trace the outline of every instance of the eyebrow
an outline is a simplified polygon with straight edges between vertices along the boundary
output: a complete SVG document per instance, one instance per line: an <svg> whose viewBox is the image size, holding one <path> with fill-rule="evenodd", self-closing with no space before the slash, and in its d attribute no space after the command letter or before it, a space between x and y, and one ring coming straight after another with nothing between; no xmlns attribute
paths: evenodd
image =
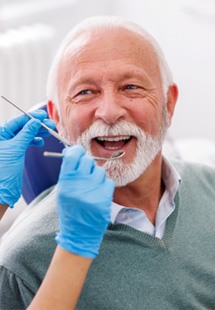
<svg viewBox="0 0 215 310"><path fill-rule="evenodd" d="M70 90L74 89L78 86L85 85L83 84L91 85L95 85L96 83L91 77L87 78L88 77L84 77L80 79L79 79L74 82L75 81L71 81L71 83L69 83L69 88Z"/></svg>
<svg viewBox="0 0 215 310"><path fill-rule="evenodd" d="M127 79L136 78L143 78L149 80L150 80L148 76L144 71L136 70L132 72L126 72L122 73L120 77L117 79L119 83ZM77 79L74 83L73 79L69 85L69 89L73 89L78 86L84 85L85 84L89 85L93 85L97 84L98 80L96 81L90 76L84 76L79 79ZM99 76L95 77L98 78L98 77Z"/></svg>

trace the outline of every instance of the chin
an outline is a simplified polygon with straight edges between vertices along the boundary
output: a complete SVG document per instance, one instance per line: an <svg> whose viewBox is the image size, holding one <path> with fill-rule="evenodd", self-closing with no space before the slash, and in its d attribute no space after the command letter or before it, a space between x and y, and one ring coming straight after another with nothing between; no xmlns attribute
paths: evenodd
<svg viewBox="0 0 215 310"><path fill-rule="evenodd" d="M161 149L161 144L156 141L149 139L147 145L138 144L136 155L133 161L129 163L125 163L124 158L113 161L108 161L103 164L103 168L105 169L108 178L112 179L116 187L123 187L133 182L141 176L149 167L153 162L157 155Z"/></svg>

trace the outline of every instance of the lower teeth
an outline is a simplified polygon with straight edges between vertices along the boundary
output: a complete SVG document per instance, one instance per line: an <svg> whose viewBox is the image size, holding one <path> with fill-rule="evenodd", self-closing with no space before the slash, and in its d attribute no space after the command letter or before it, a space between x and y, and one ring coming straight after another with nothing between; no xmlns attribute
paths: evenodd
<svg viewBox="0 0 215 310"><path fill-rule="evenodd" d="M119 148L116 147L106 147L107 150L115 150Z"/></svg>

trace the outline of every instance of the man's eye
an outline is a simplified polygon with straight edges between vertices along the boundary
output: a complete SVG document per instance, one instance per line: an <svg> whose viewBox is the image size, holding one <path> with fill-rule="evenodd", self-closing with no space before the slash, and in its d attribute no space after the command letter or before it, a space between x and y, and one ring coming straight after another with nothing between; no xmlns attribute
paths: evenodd
<svg viewBox="0 0 215 310"><path fill-rule="evenodd" d="M130 85L126 85L122 88L125 90L131 90L139 88L135 85L129 84Z"/></svg>
<svg viewBox="0 0 215 310"><path fill-rule="evenodd" d="M82 91L77 94L79 95L87 95L92 93L92 91L88 89L84 90L82 90Z"/></svg>

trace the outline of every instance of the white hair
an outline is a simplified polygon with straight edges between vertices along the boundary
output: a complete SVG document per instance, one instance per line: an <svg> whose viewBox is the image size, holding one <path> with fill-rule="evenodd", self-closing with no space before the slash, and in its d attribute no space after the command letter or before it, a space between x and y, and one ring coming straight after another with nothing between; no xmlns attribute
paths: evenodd
<svg viewBox="0 0 215 310"><path fill-rule="evenodd" d="M68 34L64 39L60 47L57 52L50 69L47 82L47 99L52 101L57 107L59 103L58 88L58 76L60 63L64 52L69 45L79 36L87 32L87 33L95 31L100 32L98 31L113 29L118 29L123 28L140 35L146 40L150 43L153 48L158 59L158 63L161 75L163 92L165 99L169 87L173 81L171 72L162 51L160 47L154 38L147 32L143 28L136 24L123 18L116 16L98 16L89 18L76 25Z"/></svg>

